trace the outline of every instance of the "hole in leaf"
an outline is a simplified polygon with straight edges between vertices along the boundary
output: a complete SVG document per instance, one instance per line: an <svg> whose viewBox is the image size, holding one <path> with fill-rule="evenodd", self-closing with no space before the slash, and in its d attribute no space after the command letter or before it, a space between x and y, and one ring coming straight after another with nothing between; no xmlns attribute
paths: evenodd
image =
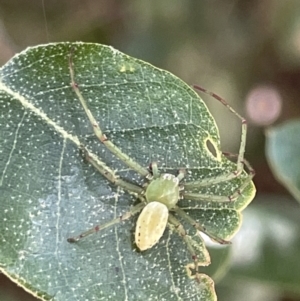
<svg viewBox="0 0 300 301"><path fill-rule="evenodd" d="M205 142L205 146L208 152L211 156L219 161L221 160L221 154L216 144L212 139L208 137Z"/></svg>

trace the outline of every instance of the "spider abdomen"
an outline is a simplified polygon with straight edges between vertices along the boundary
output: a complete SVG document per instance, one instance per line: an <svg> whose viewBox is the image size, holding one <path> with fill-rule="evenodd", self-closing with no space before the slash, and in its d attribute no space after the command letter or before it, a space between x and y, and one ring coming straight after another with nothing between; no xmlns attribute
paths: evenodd
<svg viewBox="0 0 300 301"><path fill-rule="evenodd" d="M167 206L159 202L149 202L144 208L139 216L136 226L135 235L135 241L139 249L142 251L150 248L157 243L163 234L167 224L169 212Z"/></svg>

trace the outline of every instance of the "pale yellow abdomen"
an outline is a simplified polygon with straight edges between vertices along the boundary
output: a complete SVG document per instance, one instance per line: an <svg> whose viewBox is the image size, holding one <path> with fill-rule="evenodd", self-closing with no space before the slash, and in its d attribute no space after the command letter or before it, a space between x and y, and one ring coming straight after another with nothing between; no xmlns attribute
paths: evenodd
<svg viewBox="0 0 300 301"><path fill-rule="evenodd" d="M142 251L150 248L157 243L163 234L167 224L168 219L169 211L166 205L159 202L149 202L144 208L139 216L136 226L135 235L135 241L140 250Z"/></svg>

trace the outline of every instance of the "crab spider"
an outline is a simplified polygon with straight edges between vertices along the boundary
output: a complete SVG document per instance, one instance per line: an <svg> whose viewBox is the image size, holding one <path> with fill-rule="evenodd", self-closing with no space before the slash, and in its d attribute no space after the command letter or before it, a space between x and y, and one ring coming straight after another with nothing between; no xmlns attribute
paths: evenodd
<svg viewBox="0 0 300 301"><path fill-rule="evenodd" d="M226 101L217 95L197 86L194 88L210 95L219 101L241 120L242 124L242 131L240 147L237 157L237 169L233 172L231 171L226 174L211 178L202 179L190 182L181 182L186 174L184 169L179 170L178 175L166 173L160 173L156 162L152 163L150 171L142 166L131 158L116 145L106 137L98 123L89 109L87 104L75 80L75 76L71 50L69 61L69 65L71 81L71 85L85 112L99 141L116 157L131 169L147 180L145 185L141 186L131 183L116 176L113 170L109 168L106 164L93 154L83 145L81 147L84 153L86 160L91 164L110 182L135 195L140 202L122 215L103 224L94 226L94 227L76 236L68 238L68 242L73 243L91 234L112 226L130 218L134 215L140 213L136 224L135 235L135 242L138 248L142 251L149 249L155 245L163 235L165 229L168 225L180 235L185 242L193 260L196 273L198 273L198 261L195 249L183 226L173 213L190 224L198 231L205 233L213 240L221 244L229 244L230 242L218 237L209 231L185 212L177 205L180 199L201 200L206 200L220 202L231 202L238 198L242 192L250 183L254 175L254 171L249 164L244 158L246 139L247 125L246 120L242 117L229 106ZM212 185L228 181L239 176L244 170L244 164L248 169L248 176L237 190L231 196L214 196L189 192L190 189L200 187ZM230 157L234 155L224 154Z"/></svg>

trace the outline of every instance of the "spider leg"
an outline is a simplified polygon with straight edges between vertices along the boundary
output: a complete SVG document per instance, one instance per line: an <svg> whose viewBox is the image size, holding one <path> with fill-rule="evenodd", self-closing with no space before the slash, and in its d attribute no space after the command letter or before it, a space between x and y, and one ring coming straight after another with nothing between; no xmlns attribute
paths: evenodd
<svg viewBox="0 0 300 301"><path fill-rule="evenodd" d="M143 194L144 190L143 188L139 186L121 179L117 176L115 174L113 170L111 169L103 162L96 156L92 153L89 152L86 147L82 145L81 147L84 153L85 159L91 164L106 178L112 183L116 185L121 187L127 191L131 193L139 194L139 195Z"/></svg>
<svg viewBox="0 0 300 301"><path fill-rule="evenodd" d="M225 99L216 94L194 84L194 88L211 96L217 100L224 105L227 109L241 120L242 125L241 140L239 150L237 157L237 165L236 170L232 171L227 174L221 175L214 177L197 181L193 181L185 184L185 188L193 188L201 186L206 186L219 183L221 182L228 181L237 177L243 172L244 168L245 161L244 156L246 144L247 130L247 123L246 119L239 114L227 103ZM252 180L250 178L249 182Z"/></svg>
<svg viewBox="0 0 300 301"><path fill-rule="evenodd" d="M229 105L225 99L216 94L196 85L192 86L197 90L201 91L211 96L223 104L227 109L241 120L242 126L242 131L241 140L238 157L237 164L237 168L236 173L238 174L242 172L243 168L243 164L245 149L246 145L247 127L247 123L246 119L239 114Z"/></svg>
<svg viewBox="0 0 300 301"><path fill-rule="evenodd" d="M230 201L232 201L236 199L241 195L243 190L249 185L255 175L255 171L249 162L244 158L243 162L246 167L247 167L248 171L248 176L240 187L230 196L229 197ZM238 154L234 154L223 152L223 155L229 158L238 158L239 155Z"/></svg>
<svg viewBox="0 0 300 301"><path fill-rule="evenodd" d="M169 214L168 222L172 225L168 227L172 228L170 229L176 231L179 236L183 239L187 246L187 248L191 255L195 268L197 274L198 272L198 259L196 251L193 246L190 240L190 237L187 235L185 230L181 223L180 223L178 219L177 219L171 214ZM173 228L172 226L173 224Z"/></svg>
<svg viewBox="0 0 300 301"><path fill-rule="evenodd" d="M150 165L151 171L152 169L153 178L155 179L159 178L160 174L158 167L157 162L152 162Z"/></svg>
<svg viewBox="0 0 300 301"><path fill-rule="evenodd" d="M140 165L132 159L119 148L109 140L106 136L102 131L99 125L95 119L93 115L89 109L85 99L80 91L79 86L75 80L74 65L72 59L74 49L72 49L69 56L69 66L71 81L71 85L87 115L92 126L95 134L101 143L108 149L116 156L121 160L129 167L137 172L141 175L145 177L149 176L149 171L145 168Z"/></svg>
<svg viewBox="0 0 300 301"><path fill-rule="evenodd" d="M246 167L247 167L248 171L248 176L240 187L230 196L229 197L231 201L236 199L240 196L242 192L250 183L255 175L255 171L250 164L246 159L243 159L243 162ZM240 155L226 152L223 152L223 155L230 158L236 158Z"/></svg>
<svg viewBox="0 0 300 301"><path fill-rule="evenodd" d="M210 262L210 257L208 252L206 248L202 249L189 235L187 235L185 230L183 226L179 220L174 216L171 214L169 214L168 223L169 221L168 225L171 230L176 232L182 238L186 244L189 252L194 263L187 266L188 270L188 274L190 278L195 278L199 283L200 281L200 275L198 271L199 266L202 265L208 265ZM200 263L197 255L197 251L201 253L204 258L203 262ZM191 269L192 270L194 270L194 274L192 275Z"/></svg>
<svg viewBox="0 0 300 301"><path fill-rule="evenodd" d="M221 244L231 244L231 242L229 241L223 240L225 239L220 238L209 231L199 223L197 222L186 213L180 208L178 207L176 207L171 210L173 210L181 217L194 227L197 230L204 233L209 236L212 240L217 242Z"/></svg>
<svg viewBox="0 0 300 301"><path fill-rule="evenodd" d="M139 203L133 207L127 212L123 214L117 218L113 219L106 223L97 225L90 229L84 232L83 232L77 236L71 237L66 240L70 243L72 243L76 242L85 237L92 234L104 229L110 227L123 221L128 219L134 215L138 213L144 208L145 204L143 203Z"/></svg>
<svg viewBox="0 0 300 301"><path fill-rule="evenodd" d="M192 200L197 201L201 200L202 201L217 202L222 203L229 202L233 201L232 196L225 196L213 195L197 193L187 192L183 191L180 196L184 199Z"/></svg>
<svg viewBox="0 0 300 301"><path fill-rule="evenodd" d="M248 171L248 175L245 179L241 186L229 196L219 196L196 193L182 191L181 195L183 198L197 201L200 200L205 200L213 202L231 202L236 200L242 193L245 188L249 185L253 178L255 174L255 171L250 164L245 158L242 163L247 167ZM188 182L184 184L185 189L207 186L208 184L207 179L203 179L203 180L192 182ZM240 155L236 154L233 154L225 152L223 152L223 155L230 158L236 158ZM226 178L226 182L227 181L236 177L229 177L231 178Z"/></svg>
<svg viewBox="0 0 300 301"><path fill-rule="evenodd" d="M178 177L178 182L179 182L184 178L186 174L186 170L184 169L180 169L178 172L177 179Z"/></svg>

